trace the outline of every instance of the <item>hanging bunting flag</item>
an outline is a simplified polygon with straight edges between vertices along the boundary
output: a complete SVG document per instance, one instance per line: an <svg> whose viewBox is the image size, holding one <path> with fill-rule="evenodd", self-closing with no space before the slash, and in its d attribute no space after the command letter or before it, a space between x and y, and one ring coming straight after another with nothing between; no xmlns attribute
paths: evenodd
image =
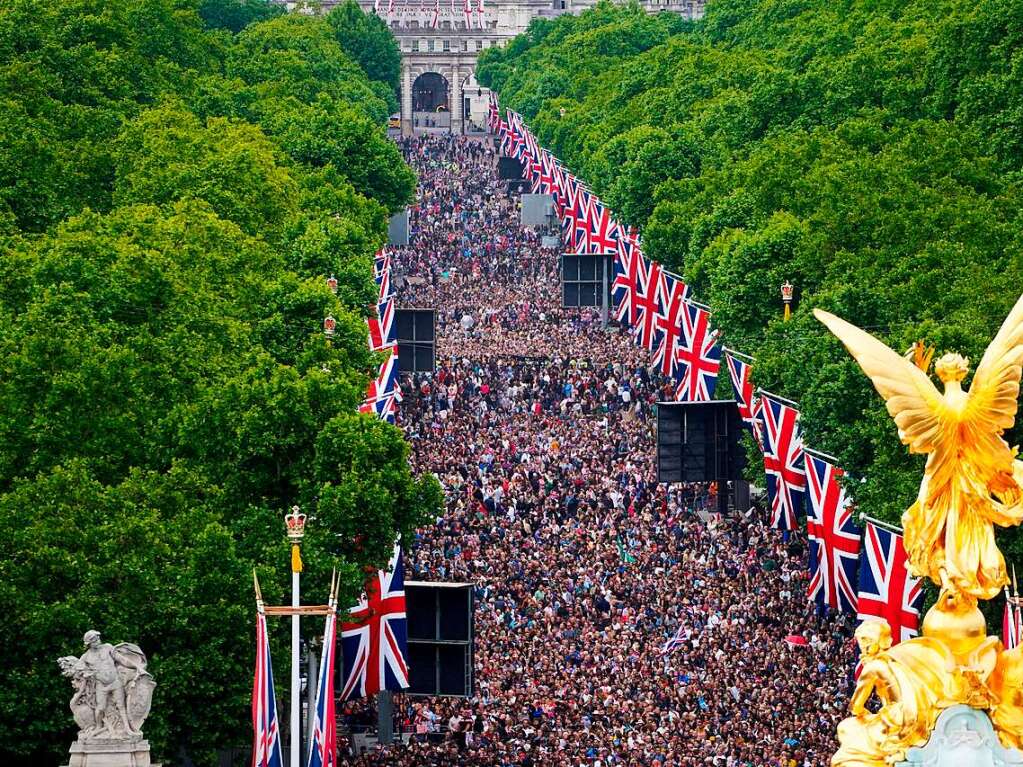
<svg viewBox="0 0 1023 767"><path fill-rule="evenodd" d="M675 394L676 401L691 402L711 401L720 369L721 348L717 341L718 333L710 329L710 312L704 307L690 301L682 301L682 341L678 348L678 383Z"/></svg>
<svg viewBox="0 0 1023 767"><path fill-rule="evenodd" d="M811 578L808 588L808 597L818 604L855 614L857 610L856 574L861 548L861 531L852 518L853 507L839 480L843 471L824 456L805 450L807 494L810 502L807 523L810 551L809 567Z"/></svg>
<svg viewBox="0 0 1023 767"><path fill-rule="evenodd" d="M802 442L798 421L799 414L795 407L776 395L761 391L759 415L763 437L764 463L772 514L771 523L777 530L796 530L798 517L802 515L806 483Z"/></svg>
<svg viewBox="0 0 1023 767"><path fill-rule="evenodd" d="M640 255L640 261L635 308L637 315L637 321L635 325L637 343L650 351L654 348L659 338L657 319L662 313L660 298L667 292L662 284L664 273L660 264Z"/></svg>
<svg viewBox="0 0 1023 767"><path fill-rule="evenodd" d="M397 368L398 352L398 346L392 346L385 361L381 366L380 371L376 379L370 382L365 400L359 408L359 413L374 413L381 419L394 424L397 410L397 404L402 401L401 389L398 383L398 372Z"/></svg>
<svg viewBox="0 0 1023 767"><path fill-rule="evenodd" d="M621 245L614 260L614 274L611 290L615 318L620 322L627 324L631 329L637 322L638 318L639 274L642 267L643 257L639 248L631 242L625 241Z"/></svg>
<svg viewBox="0 0 1023 767"><path fill-rule="evenodd" d="M337 767L337 745L335 699L334 690L336 647L336 638L337 575L332 578L331 591L328 603L329 612L326 619L320 663L311 737L308 752L307 767Z"/></svg>
<svg viewBox="0 0 1023 767"><path fill-rule="evenodd" d="M341 701L374 695L381 690L399 691L408 687L406 602L404 588L404 575L400 545L396 543L387 571L380 570L367 581L365 593L359 603L350 609L347 621L342 623L343 681L340 697Z"/></svg>
<svg viewBox="0 0 1023 767"><path fill-rule="evenodd" d="M684 304L689 292L686 284L680 278L666 273L662 285L665 293L660 302L663 310L656 318L659 339L654 352L654 362L661 374L666 377L677 378L679 375L681 350L685 342L685 336L683 316L685 312Z"/></svg>
<svg viewBox="0 0 1023 767"><path fill-rule="evenodd" d="M919 618L923 603L923 592L920 580L909 574L902 535L883 528L869 521L865 527L859 567L859 587L857 603L857 611L859 619L878 618L885 620L891 628L892 640L895 644L918 635L919 630Z"/></svg>
<svg viewBox="0 0 1023 767"><path fill-rule="evenodd" d="M367 318L369 350L374 351L381 351L395 344L393 329L395 300L393 298L381 304L377 304L374 311L376 316Z"/></svg>
<svg viewBox="0 0 1023 767"><path fill-rule="evenodd" d="M254 735L252 767L283 767L279 725L270 652L267 633L266 620L261 601L257 598L258 609L256 623L256 662L253 688L252 715Z"/></svg>

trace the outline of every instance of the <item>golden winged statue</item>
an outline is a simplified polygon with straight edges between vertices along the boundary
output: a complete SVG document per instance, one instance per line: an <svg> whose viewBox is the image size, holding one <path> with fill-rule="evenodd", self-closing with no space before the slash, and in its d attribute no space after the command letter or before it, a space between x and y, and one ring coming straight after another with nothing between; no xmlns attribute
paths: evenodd
<svg viewBox="0 0 1023 767"><path fill-rule="evenodd" d="M968 392L961 385L969 370L969 360L956 353L947 353L935 362L935 372L945 387L940 393L925 371L866 332L827 312L815 308L814 313L843 343L886 401L888 412L895 421L901 441L913 452L929 455L916 502L903 514L904 541L912 574L927 577L944 588L965 593L976 599L992 599L1008 581L1004 560L995 543L993 525L1010 526L1023 522L1023 462L1015 459L1017 448L1010 448L1000 435L1014 424L1023 366L1023 296L1020 297L981 359Z"/></svg>

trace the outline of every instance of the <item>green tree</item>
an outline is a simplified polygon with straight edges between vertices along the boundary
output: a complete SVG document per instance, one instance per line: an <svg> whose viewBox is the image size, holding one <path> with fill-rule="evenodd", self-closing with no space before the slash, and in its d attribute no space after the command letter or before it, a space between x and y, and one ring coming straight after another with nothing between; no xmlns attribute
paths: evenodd
<svg viewBox="0 0 1023 767"><path fill-rule="evenodd" d="M361 66L371 80L379 81L389 86L392 92L396 93L399 87L401 53L396 40L384 21L375 14L366 14L354 0L347 0L332 9L327 18L343 51Z"/></svg>

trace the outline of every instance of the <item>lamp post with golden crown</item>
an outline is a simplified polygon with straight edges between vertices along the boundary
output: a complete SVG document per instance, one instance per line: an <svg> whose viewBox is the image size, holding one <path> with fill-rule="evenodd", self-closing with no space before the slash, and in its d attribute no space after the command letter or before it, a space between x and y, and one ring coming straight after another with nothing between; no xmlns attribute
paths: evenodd
<svg viewBox="0 0 1023 767"><path fill-rule="evenodd" d="M291 649L290 746L290 763L293 767L300 764L301 738L300 708L300 617L297 611L292 614ZM288 538L291 544L292 600L292 608L300 608L300 574L302 570L302 563L300 549L304 534L304 529L307 517L296 504L284 518Z"/></svg>
<svg viewBox="0 0 1023 767"><path fill-rule="evenodd" d="M794 287L787 279L781 286L781 293L784 306L784 321L788 321L791 316L791 310L790 308L793 297Z"/></svg>

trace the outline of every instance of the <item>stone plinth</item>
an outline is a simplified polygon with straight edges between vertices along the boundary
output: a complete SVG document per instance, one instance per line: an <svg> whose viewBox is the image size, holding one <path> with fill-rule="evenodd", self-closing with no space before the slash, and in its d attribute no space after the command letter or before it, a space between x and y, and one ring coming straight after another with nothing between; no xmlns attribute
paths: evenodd
<svg viewBox="0 0 1023 767"><path fill-rule="evenodd" d="M956 705L942 712L937 721L929 741L925 746L910 749L905 760L896 767L1014 767L1023 766L1023 754L1016 750L1003 747L999 741L987 713L964 705Z"/></svg>
<svg viewBox="0 0 1023 767"><path fill-rule="evenodd" d="M147 740L141 739L131 741L117 740L84 740L78 739L71 745L69 764L64 767L159 767L161 766L150 761L150 747Z"/></svg>

